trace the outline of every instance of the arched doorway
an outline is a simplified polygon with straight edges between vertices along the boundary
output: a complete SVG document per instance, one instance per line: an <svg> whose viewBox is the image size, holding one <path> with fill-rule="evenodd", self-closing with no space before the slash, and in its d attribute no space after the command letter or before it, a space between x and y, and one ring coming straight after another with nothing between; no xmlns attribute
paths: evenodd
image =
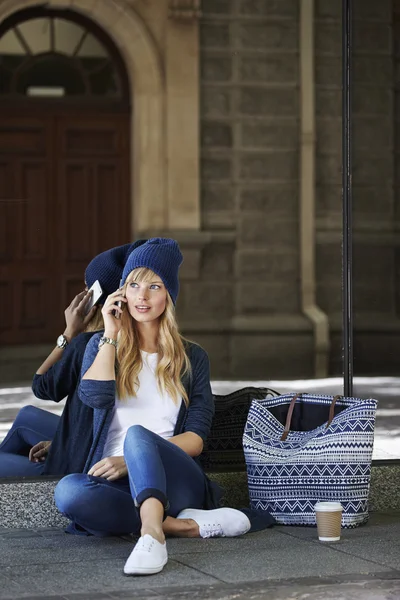
<svg viewBox="0 0 400 600"><path fill-rule="evenodd" d="M63 311L71 299L82 287L85 267L94 255L107 248L130 241L130 177L129 168L130 112L129 86L125 67L115 46L104 32L90 20L73 11L36 8L15 13L0 25L0 344L32 344L52 341L63 326Z"/></svg>

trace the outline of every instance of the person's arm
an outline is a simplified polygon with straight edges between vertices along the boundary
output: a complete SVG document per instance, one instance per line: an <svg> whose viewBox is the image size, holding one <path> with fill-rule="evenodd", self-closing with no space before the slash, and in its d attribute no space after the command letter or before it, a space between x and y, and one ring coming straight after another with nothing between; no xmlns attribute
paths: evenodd
<svg viewBox="0 0 400 600"><path fill-rule="evenodd" d="M188 412L184 427L184 432L169 439L169 441L175 444L181 448L188 454L193 457L200 455L203 449L204 443L209 434L211 427L215 409L213 396L211 391L209 361L207 354L203 349L197 346L195 350L196 357L192 362L192 374L193 380L189 405Z"/></svg>
<svg viewBox="0 0 400 600"><path fill-rule="evenodd" d="M86 345L92 334L83 333L73 339L64 351L61 359L52 366L42 375L36 374L33 379L32 384L32 391L37 398L59 402L74 391L79 381L79 377Z"/></svg>
<svg viewBox="0 0 400 600"><path fill-rule="evenodd" d="M169 439L170 442L176 445L186 452L190 456L195 457L200 455L203 450L204 443L202 438L197 434L189 431L184 433L176 435Z"/></svg>
<svg viewBox="0 0 400 600"><path fill-rule="evenodd" d="M83 373L82 380L105 381L115 380L115 372L116 346L109 343L104 343L98 351L93 362L90 366L87 371ZM114 311L118 311L121 317L122 309L115 304L119 301L127 302L120 289L118 290L108 297L103 307L102 312L104 323L104 337L112 340L116 342L121 328L121 318L117 319L114 315Z"/></svg>
<svg viewBox="0 0 400 600"><path fill-rule="evenodd" d="M81 378L80 384L78 390L78 394L82 402L93 408L102 408L107 409L114 407L116 386L115 381L115 371L116 349L114 345L105 342L99 349L99 341L102 336L97 334L91 340L86 349L82 365ZM102 310L103 317L105 328L103 336L116 342L121 325L120 319L114 318L113 311L117 310L121 315L123 310L114 304L118 301L127 302L119 289L107 298Z"/></svg>
<svg viewBox="0 0 400 600"><path fill-rule="evenodd" d="M66 324L66 327L63 334L69 344L77 335L84 331L94 314L97 307L93 306L87 315L86 312L86 307L92 293L90 292L83 291L76 296L64 312ZM43 375L55 364L63 357L65 348L60 348L56 346L38 369L36 373L38 375Z"/></svg>

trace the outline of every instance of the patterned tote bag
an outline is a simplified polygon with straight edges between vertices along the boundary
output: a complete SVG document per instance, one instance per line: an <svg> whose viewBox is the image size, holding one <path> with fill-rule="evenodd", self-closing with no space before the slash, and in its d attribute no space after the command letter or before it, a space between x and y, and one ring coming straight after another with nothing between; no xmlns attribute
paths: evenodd
<svg viewBox="0 0 400 600"><path fill-rule="evenodd" d="M342 524L345 528L355 527L368 521L368 501L377 400L306 394L287 394L278 397L252 401L243 437L244 456L246 461L251 508L265 510L272 514L279 524L316 526L314 506L318 501L338 501L343 505Z"/></svg>

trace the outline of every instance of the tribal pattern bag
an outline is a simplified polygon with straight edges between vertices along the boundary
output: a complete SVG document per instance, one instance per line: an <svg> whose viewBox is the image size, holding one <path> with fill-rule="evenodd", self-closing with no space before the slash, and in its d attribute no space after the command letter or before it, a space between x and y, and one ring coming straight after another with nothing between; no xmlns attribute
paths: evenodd
<svg viewBox="0 0 400 600"><path fill-rule="evenodd" d="M368 501L377 401L373 399L363 399L306 394L287 394L278 397L252 401L243 438L244 453L247 467L249 494L252 508L265 510L272 514L279 524L316 526L314 506L318 501L340 501L343 507L342 526L348 528L360 525L368 521Z"/></svg>

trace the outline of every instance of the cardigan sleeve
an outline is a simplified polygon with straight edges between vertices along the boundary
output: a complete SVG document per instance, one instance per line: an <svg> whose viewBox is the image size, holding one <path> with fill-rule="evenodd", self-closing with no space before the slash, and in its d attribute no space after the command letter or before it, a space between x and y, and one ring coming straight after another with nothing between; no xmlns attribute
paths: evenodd
<svg viewBox="0 0 400 600"><path fill-rule="evenodd" d="M59 402L74 391L78 385L80 372L85 349L88 342L93 334L82 333L72 340L64 350L62 358L51 367L43 375L35 374L32 384L32 391L37 398Z"/></svg>
<svg viewBox="0 0 400 600"><path fill-rule="evenodd" d="M192 379L191 390L189 400L189 405L186 420L184 424L183 431L196 433L205 441L209 435L215 410L214 401L210 383L210 372L209 359L207 353L199 346L194 345L192 349Z"/></svg>
<svg viewBox="0 0 400 600"><path fill-rule="evenodd" d="M78 396L83 403L95 409L108 409L113 407L115 403L116 384L114 380L109 380L101 381L81 378L78 390ZM93 363L97 355L99 341L102 333L93 336L87 345L82 364L81 377L82 378Z"/></svg>

